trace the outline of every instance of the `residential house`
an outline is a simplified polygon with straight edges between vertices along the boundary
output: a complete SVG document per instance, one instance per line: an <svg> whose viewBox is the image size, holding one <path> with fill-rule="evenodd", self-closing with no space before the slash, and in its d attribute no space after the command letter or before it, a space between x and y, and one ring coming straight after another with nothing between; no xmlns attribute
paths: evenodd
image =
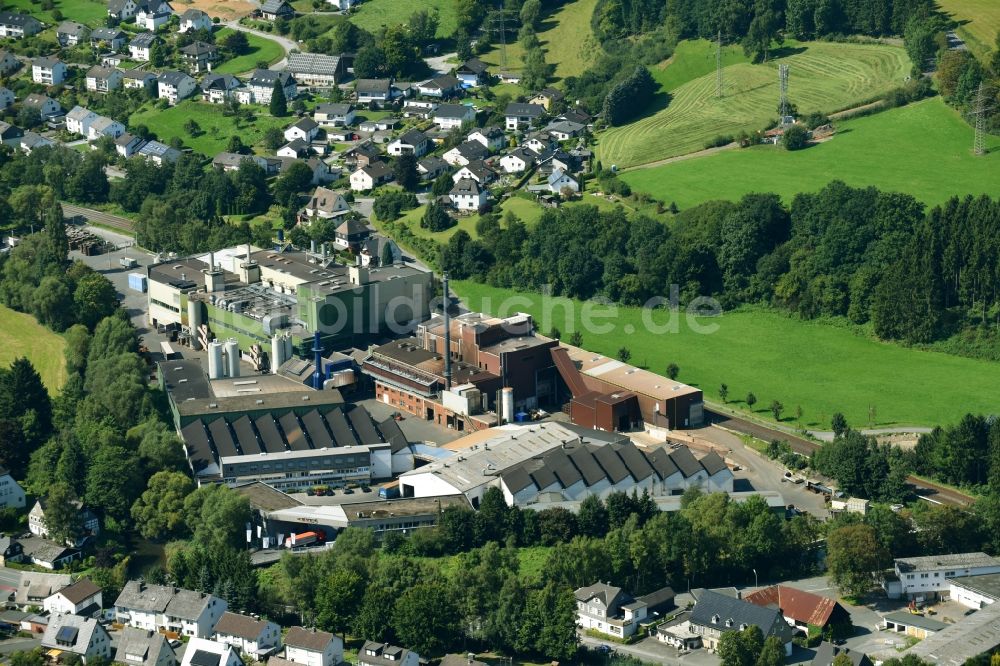
<svg viewBox="0 0 1000 666"><path fill-rule="evenodd" d="M577 609L577 625L586 630L593 630L620 639L625 639L635 634L639 626L647 617L647 606L644 602L638 601L620 588L602 583L576 589L575 594Z"/></svg>
<svg viewBox="0 0 1000 666"><path fill-rule="evenodd" d="M423 118L430 118L439 105L436 101L417 99L409 99L404 101L403 106L403 113L404 117L411 117L415 116Z"/></svg>
<svg viewBox="0 0 1000 666"><path fill-rule="evenodd" d="M585 127L590 125L594 119L590 115L576 108L570 108L559 114L555 119L577 123Z"/></svg>
<svg viewBox="0 0 1000 666"><path fill-rule="evenodd" d="M5 87L0 87L0 109L6 109L12 106L15 101L15 96L13 92Z"/></svg>
<svg viewBox="0 0 1000 666"><path fill-rule="evenodd" d="M391 101L393 97L391 81L388 79L358 79L355 87L358 103L369 103L374 102L379 103Z"/></svg>
<svg viewBox="0 0 1000 666"><path fill-rule="evenodd" d="M126 132L115 140L116 152L123 157L128 158L134 156L145 143L145 140Z"/></svg>
<svg viewBox="0 0 1000 666"><path fill-rule="evenodd" d="M90 34L90 28L80 23L72 21L64 21L57 26L56 31L57 40L61 47L71 47L85 42Z"/></svg>
<svg viewBox="0 0 1000 666"><path fill-rule="evenodd" d="M238 170L245 160L253 162L266 171L269 167L266 158L255 155L248 155L226 152L221 152L215 156L212 163L214 167L227 172Z"/></svg>
<svg viewBox="0 0 1000 666"><path fill-rule="evenodd" d="M243 88L242 82L236 77L230 74L208 74L201 81L202 97L204 101L216 104L220 104L224 103L237 95L237 91Z"/></svg>
<svg viewBox="0 0 1000 666"><path fill-rule="evenodd" d="M340 56L310 53L290 53L288 57L286 68L302 85L318 88L333 88L338 82L343 71L344 59Z"/></svg>
<svg viewBox="0 0 1000 666"><path fill-rule="evenodd" d="M283 131L286 141L292 141L296 139L300 139L308 143L316 139L320 132L320 126L312 119L304 116Z"/></svg>
<svg viewBox="0 0 1000 666"><path fill-rule="evenodd" d="M422 157L429 151L432 146L431 140L423 133L415 129L411 129L406 132L396 139L388 144L387 151L390 155L397 156L405 154L411 154L418 158Z"/></svg>
<svg viewBox="0 0 1000 666"><path fill-rule="evenodd" d="M18 127L0 120L0 142L4 145L19 145L24 133L22 129Z"/></svg>
<svg viewBox="0 0 1000 666"><path fill-rule="evenodd" d="M455 208L461 211L478 211L486 205L488 198L488 191L474 180L465 178L457 181L449 193L449 197Z"/></svg>
<svg viewBox="0 0 1000 666"><path fill-rule="evenodd" d="M452 180L457 183L461 179L466 178L474 180L482 186L486 186L496 180L497 175L483 160L476 160L462 167L452 175Z"/></svg>
<svg viewBox="0 0 1000 666"><path fill-rule="evenodd" d="M515 131L533 128L545 114L545 107L537 104L510 102L504 110L506 131Z"/></svg>
<svg viewBox="0 0 1000 666"><path fill-rule="evenodd" d="M424 82L417 84L417 89L420 95L442 99L454 96L461 91L461 81L456 77L449 75L445 75L436 77Z"/></svg>
<svg viewBox="0 0 1000 666"><path fill-rule="evenodd" d="M6 535L0 535L0 566L5 566L9 563L16 563L22 561L23 557L23 548L18 540Z"/></svg>
<svg viewBox="0 0 1000 666"><path fill-rule="evenodd" d="M96 48L107 49L113 51L117 51L125 46L128 41L128 35L122 29L102 27L94 30L90 35L90 45Z"/></svg>
<svg viewBox="0 0 1000 666"><path fill-rule="evenodd" d="M105 93L122 87L123 77L122 72L117 69L99 66L93 66L86 72L86 89L92 91Z"/></svg>
<svg viewBox="0 0 1000 666"><path fill-rule="evenodd" d="M503 131L499 127L491 126L492 127L479 128L474 130L467 136L467 140L481 142L491 153L501 150L506 144L506 137Z"/></svg>
<svg viewBox="0 0 1000 666"><path fill-rule="evenodd" d="M112 652L111 638L102 625L95 619L68 614L55 614L50 616L48 624L41 640L41 648L57 656L71 654L80 658L84 664L91 659L111 660Z"/></svg>
<svg viewBox="0 0 1000 666"><path fill-rule="evenodd" d="M36 34L42 30L43 24L33 17L27 14L17 13L8 11L0 12L0 37L18 39Z"/></svg>
<svg viewBox="0 0 1000 666"><path fill-rule="evenodd" d="M499 162L505 173L521 173L533 167L539 154L534 151L522 146L514 149L507 154L500 158Z"/></svg>
<svg viewBox="0 0 1000 666"><path fill-rule="evenodd" d="M344 126L353 124L355 116L355 109L352 103L319 103L315 108L313 114L314 121L321 126L329 127Z"/></svg>
<svg viewBox="0 0 1000 666"><path fill-rule="evenodd" d="M244 666L244 662L235 648L227 644L198 637L189 640L181 662L181 666Z"/></svg>
<svg viewBox="0 0 1000 666"><path fill-rule="evenodd" d="M223 613L216 625L213 636L215 641L231 646L243 654L251 655L257 661L277 651L281 646L281 629L276 623L228 611Z"/></svg>
<svg viewBox="0 0 1000 666"><path fill-rule="evenodd" d="M476 114L475 109L471 106L452 104L442 104L437 107L433 114L433 122L439 126L442 130L449 130L461 127L466 123L474 122Z"/></svg>
<svg viewBox="0 0 1000 666"><path fill-rule="evenodd" d="M99 116L91 123L88 135L88 141L95 141L105 136L108 136L116 139L125 133L125 126L121 123L105 116Z"/></svg>
<svg viewBox="0 0 1000 666"><path fill-rule="evenodd" d="M37 133L32 131L26 131L21 138L19 146L22 152L30 155L32 151L38 148L55 145L55 141Z"/></svg>
<svg viewBox="0 0 1000 666"><path fill-rule="evenodd" d="M306 157L309 153L309 144L303 140L298 138L293 140L281 147L276 152L276 156L281 157L299 158Z"/></svg>
<svg viewBox="0 0 1000 666"><path fill-rule="evenodd" d="M541 154L553 149L558 145L554 138L548 132L536 132L529 135L522 141L520 145Z"/></svg>
<svg viewBox="0 0 1000 666"><path fill-rule="evenodd" d="M186 46L181 48L180 52L187 67L191 72L197 73L202 71L211 70L211 65L219 60L219 52L218 48L211 44L200 41L196 41Z"/></svg>
<svg viewBox="0 0 1000 666"><path fill-rule="evenodd" d="M176 162L181 155L181 151L155 140L147 142L139 148L138 154L154 164L161 165L167 162Z"/></svg>
<svg viewBox="0 0 1000 666"><path fill-rule="evenodd" d="M149 584L134 580L127 582L115 602L114 614L118 622L142 629L173 632L187 636L205 638L211 636L216 623L227 608L227 602L209 594L167 586Z"/></svg>
<svg viewBox="0 0 1000 666"><path fill-rule="evenodd" d="M351 190L359 192L368 191L382 184L389 182L394 179L392 170L389 166L379 162L377 162L361 168L351 174L350 179Z"/></svg>
<svg viewBox="0 0 1000 666"><path fill-rule="evenodd" d="M442 158L452 166L464 166L473 161L485 159L488 155L487 148L481 143L477 141L466 141L443 154Z"/></svg>
<svg viewBox="0 0 1000 666"><path fill-rule="evenodd" d="M300 221L310 221L318 218L327 219L339 217L350 213L352 209L347 201L341 194L324 187L316 187L305 207L299 211Z"/></svg>
<svg viewBox="0 0 1000 666"><path fill-rule="evenodd" d="M836 635L849 634L851 624L850 615L842 605L832 599L784 585L773 585L747 594L743 599L755 605L779 609L787 622L795 628L806 631L812 626L824 629L831 627Z"/></svg>
<svg viewBox="0 0 1000 666"><path fill-rule="evenodd" d="M473 58L464 62L455 70L455 74L459 81L466 87L476 87L488 83L489 79L489 74L487 65L477 58Z"/></svg>
<svg viewBox="0 0 1000 666"><path fill-rule="evenodd" d="M433 180L450 169L450 165L441 158L434 156L428 156L418 162L417 166L417 170L420 175L422 180L427 181Z"/></svg>
<svg viewBox="0 0 1000 666"><path fill-rule="evenodd" d="M285 648L284 659L290 662L304 666L335 666L343 660L343 643L340 638L330 633L313 629L309 630L294 625L288 631L284 640Z"/></svg>
<svg viewBox="0 0 1000 666"><path fill-rule="evenodd" d="M146 71L135 69L123 70L123 86L126 90L131 89L144 89L148 91L156 91L158 86L158 82L156 74Z"/></svg>
<svg viewBox="0 0 1000 666"><path fill-rule="evenodd" d="M359 220L351 218L344 221L336 228L335 232L334 245L342 249L349 250L356 253L360 252L362 245L372 233L371 229L363 222Z"/></svg>
<svg viewBox="0 0 1000 666"><path fill-rule="evenodd" d="M39 567L51 570L59 569L76 560L82 559L82 555L78 549L39 537L20 539L23 551L24 560Z"/></svg>
<svg viewBox="0 0 1000 666"><path fill-rule="evenodd" d="M155 33L150 31L141 33L135 36L129 43L128 47L131 59L140 62L148 62L151 58L151 51L154 45L160 39Z"/></svg>
<svg viewBox="0 0 1000 666"><path fill-rule="evenodd" d="M65 115L66 131L86 137L89 135L90 125L99 115L83 107L77 105Z"/></svg>
<svg viewBox="0 0 1000 666"><path fill-rule="evenodd" d="M699 590L696 595L696 603L689 618L691 631L701 637L704 646L713 651L717 649L723 634L732 631L740 631L750 626L759 627L765 639L774 636L778 637L784 647L786 656L791 656L793 630L784 619L779 610L755 605L740 599L709 590Z"/></svg>
<svg viewBox="0 0 1000 666"><path fill-rule="evenodd" d="M67 70L66 65L55 56L44 56L32 59L32 78L33 82L49 86L63 84Z"/></svg>
<svg viewBox="0 0 1000 666"><path fill-rule="evenodd" d="M26 504L26 496L24 491L11 475L7 469L0 468L0 508L23 508ZM12 99L13 94L5 88L0 88L0 99L4 99L4 93L8 93Z"/></svg>
<svg viewBox="0 0 1000 666"><path fill-rule="evenodd" d="M35 109L37 110L41 119L46 120L60 115L63 111L61 106L58 101L44 94L32 93L27 96L22 102L23 107Z"/></svg>
<svg viewBox="0 0 1000 666"><path fill-rule="evenodd" d="M175 105L180 101L188 97L194 92L196 85L196 81L189 75L179 71L173 70L167 70L160 73L157 79L158 93L159 98L167 99L170 105Z"/></svg>
<svg viewBox="0 0 1000 666"><path fill-rule="evenodd" d="M136 25L149 31L155 31L163 25L167 24L174 12L172 6L165 0L139 0L136 7L135 13Z"/></svg>
<svg viewBox="0 0 1000 666"><path fill-rule="evenodd" d="M261 17L266 20L274 21L280 18L288 19L295 16L295 12L291 5L285 0L265 0L260 9Z"/></svg>
<svg viewBox="0 0 1000 666"><path fill-rule="evenodd" d="M528 190L536 192L541 191L547 191L554 194L561 194L566 190L574 193L579 192L580 186L579 182L571 175L560 169L554 169L549 175L544 184L528 186Z"/></svg>
<svg viewBox="0 0 1000 666"><path fill-rule="evenodd" d="M357 666L418 666L420 659L419 655L413 651L392 645L366 641L357 655Z"/></svg>
<svg viewBox="0 0 1000 666"><path fill-rule="evenodd" d="M297 95L297 81L290 73L264 69L256 69L246 84L246 91L237 96L241 103L269 104L275 85L275 81L278 81L283 90L286 100L293 100Z"/></svg>
<svg viewBox="0 0 1000 666"><path fill-rule="evenodd" d="M343 153L343 158L348 166L364 167L381 160L382 155L378 148L369 141L365 141L356 145Z"/></svg>
<svg viewBox="0 0 1000 666"><path fill-rule="evenodd" d="M463 655L457 654L449 654L444 656L440 661L438 666L488 666L488 663L475 659L471 653L468 653Z"/></svg>
<svg viewBox="0 0 1000 666"><path fill-rule="evenodd" d="M131 627L125 627L121 633L113 662L127 666L177 666L178 662L173 649L164 635L158 632Z"/></svg>
<svg viewBox="0 0 1000 666"><path fill-rule="evenodd" d="M852 666L874 666L873 662L865 653L854 650L845 646L838 646L824 640L816 649L815 655L810 666L834 666L834 660L841 655L849 659Z"/></svg>
<svg viewBox="0 0 1000 666"><path fill-rule="evenodd" d="M585 129L584 125L572 121L564 120L556 120L545 127L545 131L559 141L564 141L581 135Z"/></svg>
<svg viewBox="0 0 1000 666"><path fill-rule="evenodd" d="M390 116L364 121L359 126L359 131L372 133L380 131L388 131L396 129L402 122L398 117Z"/></svg>
<svg viewBox="0 0 1000 666"><path fill-rule="evenodd" d="M362 267L375 267L392 265L401 262L403 257L401 249L391 238L379 235L372 235L365 241L359 254Z"/></svg>
<svg viewBox="0 0 1000 666"><path fill-rule="evenodd" d="M560 91L551 87L547 87L537 93L528 100L528 103L542 106L547 111L552 110L553 106L559 102L564 98L564 94Z"/></svg>
<svg viewBox="0 0 1000 666"><path fill-rule="evenodd" d="M0 50L0 76L8 76L21 67L21 63L10 51L3 49L5 50Z"/></svg>
<svg viewBox="0 0 1000 666"><path fill-rule="evenodd" d="M44 519L46 499L38 499L29 513L28 520L29 531L34 535L43 538L47 538L48 532ZM96 514L77 500L75 503L83 529L83 535L77 545L90 536L96 536L100 531L99 519ZM95 115L88 128L88 134L92 131L93 121L100 117Z"/></svg>
<svg viewBox="0 0 1000 666"><path fill-rule="evenodd" d="M934 599L942 592L947 592L950 588L949 578L1000 573L1000 559L978 552L906 558L897 558L894 563L895 580L887 580L883 584L890 599L904 596L909 599L921 598Z"/></svg>
<svg viewBox="0 0 1000 666"><path fill-rule="evenodd" d="M81 579L61 589L44 600L43 607L47 613L62 613L85 616L92 616L103 608L102 595L102 589L88 578Z"/></svg>
<svg viewBox="0 0 1000 666"><path fill-rule="evenodd" d="M13 597L13 602L20 610L26 610L31 606L41 607L46 599L57 591L71 584L71 576L67 574L43 573L31 571L14 571L9 569L5 571L15 577L16 585Z"/></svg>
<svg viewBox="0 0 1000 666"><path fill-rule="evenodd" d="M123 21L134 17L136 12L136 3L132 0L108 0L108 15L113 18L119 21Z"/></svg>
<svg viewBox="0 0 1000 666"><path fill-rule="evenodd" d="M191 31L205 30L210 31L212 28L212 19L203 11L191 8L185 11L181 16L178 31L184 33Z"/></svg>

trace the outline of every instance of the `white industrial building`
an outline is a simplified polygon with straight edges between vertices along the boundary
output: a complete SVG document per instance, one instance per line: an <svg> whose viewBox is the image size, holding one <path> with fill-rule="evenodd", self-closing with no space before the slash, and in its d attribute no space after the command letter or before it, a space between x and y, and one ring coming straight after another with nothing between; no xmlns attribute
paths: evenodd
<svg viewBox="0 0 1000 666"><path fill-rule="evenodd" d="M895 577L885 580L883 584L889 598L934 599L950 591L952 583L949 579L1000 573L1000 559L988 555L982 552L965 553L905 558L896 559L894 565Z"/></svg>

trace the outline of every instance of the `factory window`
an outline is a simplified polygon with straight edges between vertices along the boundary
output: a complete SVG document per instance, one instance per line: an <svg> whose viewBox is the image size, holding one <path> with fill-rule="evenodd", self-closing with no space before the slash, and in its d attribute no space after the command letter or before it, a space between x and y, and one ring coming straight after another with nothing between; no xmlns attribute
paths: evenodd
<svg viewBox="0 0 1000 666"><path fill-rule="evenodd" d="M153 304L171 311L179 314L179 307L176 307L163 302L156 299L149 299Z"/></svg>

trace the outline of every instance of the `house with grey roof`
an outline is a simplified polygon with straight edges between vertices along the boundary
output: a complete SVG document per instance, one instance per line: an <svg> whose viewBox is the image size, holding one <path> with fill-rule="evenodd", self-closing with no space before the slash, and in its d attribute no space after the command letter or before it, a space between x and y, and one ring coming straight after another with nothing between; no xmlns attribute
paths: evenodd
<svg viewBox="0 0 1000 666"><path fill-rule="evenodd" d="M239 93L237 99L242 103L269 104L275 85L275 81L279 81L287 101L293 100L297 95L297 81L288 71L277 71L266 69L256 69L246 83L246 90Z"/></svg>
<svg viewBox="0 0 1000 666"><path fill-rule="evenodd" d="M181 662L181 666L243 666L244 662L236 649L229 645L215 641L196 637L189 640Z"/></svg>
<svg viewBox="0 0 1000 666"><path fill-rule="evenodd" d="M142 629L174 632L187 636L206 638L210 637L218 620L227 609L227 602L213 595L169 586L148 584L142 581L128 581L115 602L115 616L118 622Z"/></svg>
<svg viewBox="0 0 1000 666"><path fill-rule="evenodd" d="M477 87L489 81L488 65L477 58L471 58L457 67L454 74L465 87Z"/></svg>
<svg viewBox="0 0 1000 666"><path fill-rule="evenodd" d="M17 571L16 585L12 598L13 603L23 610L33 606L41 607L45 599L72 582L70 574L44 573L32 571ZM31 540L26 538L22 543Z"/></svg>
<svg viewBox="0 0 1000 666"><path fill-rule="evenodd" d="M577 625L586 630L594 630L618 639L625 639L635 634L639 626L647 617L647 606L645 602L638 601L620 588L603 583L597 583L574 591L577 607Z"/></svg>
<svg viewBox="0 0 1000 666"><path fill-rule="evenodd" d="M244 88L243 83L236 77L230 74L208 74L202 79L201 86L203 100L211 103L222 104L236 96L238 91Z"/></svg>
<svg viewBox="0 0 1000 666"><path fill-rule="evenodd" d="M388 154L395 156L400 156L404 154L411 154L418 158L424 156L430 149L432 144L429 138L422 132L416 129L412 129L405 132L400 136L388 144L387 149Z"/></svg>
<svg viewBox="0 0 1000 666"><path fill-rule="evenodd" d="M546 126L544 129L559 141L564 141L581 135L585 131L585 126L579 123L567 120L556 120Z"/></svg>
<svg viewBox="0 0 1000 666"><path fill-rule="evenodd" d="M308 224L313 219L318 218L327 219L339 217L349 214L352 210L349 204L341 194L325 187L317 187L311 195L307 204L299 212L300 220Z"/></svg>
<svg viewBox="0 0 1000 666"><path fill-rule="evenodd" d="M167 70L159 74L157 79L158 91L158 98L167 99L170 105L175 105L180 101L188 97L194 92L196 85L195 79L188 75L182 72L174 70Z"/></svg>
<svg viewBox="0 0 1000 666"><path fill-rule="evenodd" d="M358 103L383 102L393 100L392 83L390 79L358 79L355 86L356 95Z"/></svg>
<svg viewBox="0 0 1000 666"><path fill-rule="evenodd" d="M151 58L151 50L159 38L153 31L147 31L137 35L129 42L128 47L131 59L140 62L148 62Z"/></svg>
<svg viewBox="0 0 1000 666"><path fill-rule="evenodd" d="M44 136L32 131L27 131L21 138L19 146L20 150L26 154L31 154L32 151L38 148L55 145L54 141Z"/></svg>
<svg viewBox="0 0 1000 666"><path fill-rule="evenodd" d="M471 141L466 141L441 155L444 160L453 166L463 166L467 165L471 162L484 159L489 156L488 149L483 144L478 141L473 140Z"/></svg>
<svg viewBox="0 0 1000 666"><path fill-rule="evenodd" d="M285 646L284 661L305 666L335 666L343 660L343 642L339 636L326 632L294 626L287 631L284 641Z"/></svg>
<svg viewBox="0 0 1000 666"><path fill-rule="evenodd" d="M322 126L343 126L353 124L355 116L355 110L353 104L347 103L321 103L316 105L313 114L313 118L315 122Z"/></svg>
<svg viewBox="0 0 1000 666"><path fill-rule="evenodd" d="M180 151L172 147L154 140L147 142L138 149L138 154L157 165L161 165L166 162L174 162L178 160L181 155Z"/></svg>
<svg viewBox="0 0 1000 666"><path fill-rule="evenodd" d="M37 93L33 93L26 96L22 102L22 106L37 110L41 119L45 120L61 114L63 110L58 101L46 95Z"/></svg>
<svg viewBox="0 0 1000 666"><path fill-rule="evenodd" d="M18 39L36 34L42 30L43 24L29 14L4 11L0 13L0 37Z"/></svg>
<svg viewBox="0 0 1000 666"><path fill-rule="evenodd" d="M483 160L476 160L462 167L452 175L453 182L466 178L476 181L481 186L485 186L497 179L497 175Z"/></svg>
<svg viewBox="0 0 1000 666"><path fill-rule="evenodd" d="M534 166L539 155L535 151L522 146L515 148L500 158L499 163L505 173L521 173Z"/></svg>
<svg viewBox="0 0 1000 666"><path fill-rule="evenodd" d="M491 126L490 127L478 128L471 131L467 137L468 141L477 141L483 144L490 152L494 152L503 148L506 144L506 136L503 131L499 127Z"/></svg>
<svg viewBox="0 0 1000 666"><path fill-rule="evenodd" d="M52 56L43 56L32 59L32 81L41 84L49 86L63 84L67 70L66 66L58 57Z"/></svg>
<svg viewBox="0 0 1000 666"><path fill-rule="evenodd" d="M289 18L294 16L295 12L291 5L285 0L265 0L261 6L260 11L262 19L273 21L279 18Z"/></svg>
<svg viewBox="0 0 1000 666"><path fill-rule="evenodd" d="M312 53L290 53L288 57L286 69L303 85L318 88L330 88L337 84L344 71L344 61L340 56Z"/></svg>
<svg viewBox="0 0 1000 666"><path fill-rule="evenodd" d="M99 116L91 123L88 135L88 141L95 141L106 136L116 139L125 133L125 126L121 123L111 118L104 116Z"/></svg>
<svg viewBox="0 0 1000 666"><path fill-rule="evenodd" d="M506 106L504 112L506 127L507 131L515 131L533 128L545 114L545 107L535 104L512 102Z"/></svg>
<svg viewBox="0 0 1000 666"><path fill-rule="evenodd" d="M39 498L29 513L28 520L29 531L33 534L44 539L48 537L49 531L45 523L45 508L47 504L47 498ZM76 504L83 527L83 533L75 545L80 546L87 538L98 535L100 531L99 517L77 500ZM93 121L101 117L95 115L87 129L88 136L92 133Z"/></svg>
<svg viewBox="0 0 1000 666"><path fill-rule="evenodd" d="M128 34L118 28L113 28L104 27L93 30L90 36L90 42L91 46L117 51L125 46L128 41Z"/></svg>
<svg viewBox="0 0 1000 666"><path fill-rule="evenodd" d="M109 16L120 21L134 17L137 9L135 0L108 0L107 12Z"/></svg>
<svg viewBox="0 0 1000 666"><path fill-rule="evenodd" d="M299 119L283 131L286 141L292 141L296 139L300 139L308 143L316 139L320 132L320 128L316 121L308 117L304 117Z"/></svg>
<svg viewBox="0 0 1000 666"><path fill-rule="evenodd" d="M178 32L183 33L191 31L204 30L212 30L212 20L205 12L197 9L192 8L185 11L180 17L180 22Z"/></svg>
<svg viewBox="0 0 1000 666"><path fill-rule="evenodd" d="M779 609L758 606L741 599L710 590L699 590L695 592L696 603L689 618L691 631L701 637L705 648L716 651L723 634L733 631L741 631L750 626L757 626L761 631L765 639L775 635L784 646L786 656L791 656L793 629L785 620Z"/></svg>
<svg viewBox="0 0 1000 666"><path fill-rule="evenodd" d="M90 659L109 660L112 654L112 645L110 636L97 620L70 614L57 614L51 616L41 641L42 648L48 651L55 651L56 656L66 653L76 655L85 663Z"/></svg>
<svg viewBox="0 0 1000 666"><path fill-rule="evenodd" d="M174 12L173 7L165 0L136 0L136 8L135 13L136 25L150 31L156 31L159 27L168 23Z"/></svg>
<svg viewBox="0 0 1000 666"><path fill-rule="evenodd" d="M417 89L420 94L425 96L437 98L446 98L451 97L461 92L461 81L453 75L442 75L421 83L417 84Z"/></svg>
<svg viewBox="0 0 1000 666"><path fill-rule="evenodd" d="M418 654L410 650L388 644L366 641L357 655L357 666L418 666L420 659Z"/></svg>
<svg viewBox="0 0 1000 666"><path fill-rule="evenodd" d="M418 162L417 166L417 170L420 175L422 180L426 181L433 180L442 174L447 172L451 168L449 164L439 157L433 156L428 156Z"/></svg>
<svg viewBox="0 0 1000 666"><path fill-rule="evenodd" d="M837 657L842 655L847 658L852 666L873 666L872 660L863 652L844 646L835 645L827 641L823 641L816 649L815 655L810 666L834 666L834 661Z"/></svg>
<svg viewBox="0 0 1000 666"><path fill-rule="evenodd" d="M125 158L129 158L136 154L141 147L145 144L145 140L139 137L126 132L115 140L116 152Z"/></svg>
<svg viewBox="0 0 1000 666"><path fill-rule="evenodd" d="M21 67L21 62L9 51L5 49L0 50L0 75L8 76Z"/></svg>
<svg viewBox="0 0 1000 666"><path fill-rule="evenodd" d="M177 666L178 661L172 648L164 635L158 632L145 630L132 627L124 627L118 642L113 662L130 666Z"/></svg>
<svg viewBox="0 0 1000 666"><path fill-rule="evenodd" d="M86 74L86 89L91 91L103 93L118 89L122 85L123 77L122 72L115 68L98 66L95 65L88 70Z"/></svg>
<svg viewBox="0 0 1000 666"><path fill-rule="evenodd" d="M554 169L549 175L544 183L536 185L529 185L527 189L533 192L548 192L554 194L561 194L566 190L572 193L578 192L580 188L579 182L574 177L560 169Z"/></svg>
<svg viewBox="0 0 1000 666"><path fill-rule="evenodd" d="M157 77L155 73L137 69L128 69L123 71L123 77L122 81L124 89L143 89L149 91L157 91Z"/></svg>
<svg viewBox="0 0 1000 666"><path fill-rule="evenodd" d="M211 70L211 65L219 60L219 51L216 46L200 41L195 41L188 45L181 48L180 52L187 67L190 72L197 73L206 70Z"/></svg>
<svg viewBox="0 0 1000 666"><path fill-rule="evenodd" d="M75 46L86 41L90 33L90 28L80 23L72 21L64 21L57 26L56 31L57 40L62 47Z"/></svg>
<svg viewBox="0 0 1000 666"><path fill-rule="evenodd" d="M474 107L458 104L441 104L433 111L433 122L439 126L442 130L448 130L461 127L466 123L470 123L475 120L476 114Z"/></svg>
<svg viewBox="0 0 1000 666"><path fill-rule="evenodd" d="M281 628L273 622L227 611L220 618L215 627L213 638L217 642L229 645L244 654L252 655L257 662L278 651L281 646Z"/></svg>

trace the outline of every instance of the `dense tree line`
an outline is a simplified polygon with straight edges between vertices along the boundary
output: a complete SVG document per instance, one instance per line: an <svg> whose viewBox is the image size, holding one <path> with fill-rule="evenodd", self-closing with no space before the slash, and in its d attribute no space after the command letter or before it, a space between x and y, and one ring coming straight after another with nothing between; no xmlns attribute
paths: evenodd
<svg viewBox="0 0 1000 666"><path fill-rule="evenodd" d="M848 428L831 442L818 449L811 459L812 468L836 480L838 489L851 496L861 497L884 502L902 502L911 494L905 483L913 463L912 458L899 448L886 444L880 446L875 439Z"/></svg>
<svg viewBox="0 0 1000 666"><path fill-rule="evenodd" d="M631 75L611 88L605 99L602 113L606 122L613 126L623 124L643 112L650 102L657 88L657 84L646 67L638 66Z"/></svg>
<svg viewBox="0 0 1000 666"><path fill-rule="evenodd" d="M990 492L1000 493L1000 420L993 416L987 417L979 415L967 414L954 426L935 428L932 432L921 436L914 450L913 463L916 472L953 484L967 486L988 486Z"/></svg>

